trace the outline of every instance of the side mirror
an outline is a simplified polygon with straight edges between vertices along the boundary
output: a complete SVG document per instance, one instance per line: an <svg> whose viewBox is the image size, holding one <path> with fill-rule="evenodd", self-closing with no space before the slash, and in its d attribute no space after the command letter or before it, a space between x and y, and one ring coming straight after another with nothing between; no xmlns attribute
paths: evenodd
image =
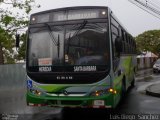
<svg viewBox="0 0 160 120"><path fill-rule="evenodd" d="M120 53L121 51L122 53L122 41L121 37L118 36L115 40L115 45L116 51Z"/></svg>
<svg viewBox="0 0 160 120"><path fill-rule="evenodd" d="M20 39L20 35L18 34L16 34L16 47L18 48L19 47Z"/></svg>

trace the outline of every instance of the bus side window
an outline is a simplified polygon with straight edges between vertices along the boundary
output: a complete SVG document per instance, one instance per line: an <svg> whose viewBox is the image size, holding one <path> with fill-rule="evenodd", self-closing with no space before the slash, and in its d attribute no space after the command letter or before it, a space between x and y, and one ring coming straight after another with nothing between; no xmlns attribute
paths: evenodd
<svg viewBox="0 0 160 120"><path fill-rule="evenodd" d="M123 54L125 54L126 49L125 44L125 40L124 31L122 29L122 39L123 43L122 41L123 45Z"/></svg>
<svg viewBox="0 0 160 120"><path fill-rule="evenodd" d="M120 52L116 50L115 43L116 38L119 37L119 29L117 27L119 26L113 25L118 23L112 18L111 21L113 24L111 24L111 29L112 43L113 59L113 70L115 71L117 68L119 63L120 53Z"/></svg>

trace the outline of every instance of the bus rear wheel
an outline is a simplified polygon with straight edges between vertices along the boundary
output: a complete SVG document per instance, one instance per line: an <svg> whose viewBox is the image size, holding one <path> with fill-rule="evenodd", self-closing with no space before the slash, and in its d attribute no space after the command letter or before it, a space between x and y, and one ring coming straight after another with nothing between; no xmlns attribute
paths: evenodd
<svg viewBox="0 0 160 120"><path fill-rule="evenodd" d="M126 94L126 88L125 79L122 80L121 95L122 100L125 96Z"/></svg>
<svg viewBox="0 0 160 120"><path fill-rule="evenodd" d="M131 87L135 87L135 74L131 83Z"/></svg>

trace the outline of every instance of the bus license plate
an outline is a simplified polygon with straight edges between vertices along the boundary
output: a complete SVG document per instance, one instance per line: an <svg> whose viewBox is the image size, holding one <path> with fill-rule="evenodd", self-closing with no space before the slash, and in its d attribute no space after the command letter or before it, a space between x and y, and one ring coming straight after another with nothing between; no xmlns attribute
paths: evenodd
<svg viewBox="0 0 160 120"><path fill-rule="evenodd" d="M105 104L104 100L95 100L94 103L94 105L99 106L104 106Z"/></svg>

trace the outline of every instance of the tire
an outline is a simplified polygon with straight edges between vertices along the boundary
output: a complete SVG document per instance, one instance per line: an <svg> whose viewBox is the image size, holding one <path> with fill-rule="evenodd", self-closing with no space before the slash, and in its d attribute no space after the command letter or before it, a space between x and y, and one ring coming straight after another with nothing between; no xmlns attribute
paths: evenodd
<svg viewBox="0 0 160 120"><path fill-rule="evenodd" d="M125 97L126 93L126 86L125 79L123 79L122 82L122 86L121 95L121 99L123 99Z"/></svg>
<svg viewBox="0 0 160 120"><path fill-rule="evenodd" d="M132 88L135 87L135 74L131 83L131 86Z"/></svg>
<svg viewBox="0 0 160 120"><path fill-rule="evenodd" d="M156 73L155 69L154 71L153 69L153 73Z"/></svg>

